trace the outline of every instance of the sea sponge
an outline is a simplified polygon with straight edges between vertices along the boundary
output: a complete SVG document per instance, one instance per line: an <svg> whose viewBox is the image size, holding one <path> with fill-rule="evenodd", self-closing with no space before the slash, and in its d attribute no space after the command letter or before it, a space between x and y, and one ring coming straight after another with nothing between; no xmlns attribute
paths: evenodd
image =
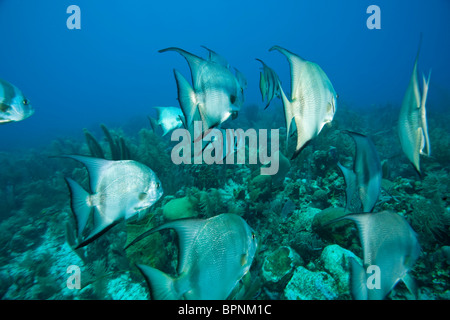
<svg viewBox="0 0 450 320"><path fill-rule="evenodd" d="M196 209L196 205L192 197L186 197L178 198L172 200L165 204L163 208L163 215L165 219L170 220L174 220L184 218L190 218L195 217L200 213Z"/></svg>
<svg viewBox="0 0 450 320"><path fill-rule="evenodd" d="M271 196L272 192L271 193L272 187L272 177L268 175L258 175L249 181L248 189L250 198L250 200L255 201L262 201L264 202L269 200Z"/></svg>
<svg viewBox="0 0 450 320"><path fill-rule="evenodd" d="M322 271L314 272L309 270L302 266L300 266L295 270L294 274L284 290L285 297L289 300L333 300L339 297L336 281L327 273Z"/></svg>
<svg viewBox="0 0 450 320"><path fill-rule="evenodd" d="M278 291L283 289L289 280L292 275L294 269L298 266L303 264L303 260L294 250L287 246L282 246L277 249L266 256L262 268L262 272L263 278L267 281L266 285L270 288Z"/></svg>

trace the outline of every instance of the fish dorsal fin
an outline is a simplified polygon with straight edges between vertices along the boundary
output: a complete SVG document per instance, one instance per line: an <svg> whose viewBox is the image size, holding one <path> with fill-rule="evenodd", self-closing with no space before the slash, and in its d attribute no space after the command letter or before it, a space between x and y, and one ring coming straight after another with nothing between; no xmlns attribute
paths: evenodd
<svg viewBox="0 0 450 320"><path fill-rule="evenodd" d="M179 261L177 269L178 273L181 274L187 268L188 264L187 258L188 258L192 247L200 231L205 225L206 221L199 219L182 219L167 223L156 230L169 229L167 228L174 229L177 233L179 241Z"/></svg>
<svg viewBox="0 0 450 320"><path fill-rule="evenodd" d="M161 53L169 51L173 51L177 52L183 56L185 58L189 65L191 72L192 85L195 89L199 73L199 70L207 61L201 58L182 49L175 47L172 47L164 49L158 51Z"/></svg>
<svg viewBox="0 0 450 320"><path fill-rule="evenodd" d="M420 53L422 42L422 34L420 34L418 49L417 51L410 83L411 86L412 84L413 93L417 108L421 108L421 100L422 102L421 95L419 90L418 75L418 61Z"/></svg>
<svg viewBox="0 0 450 320"><path fill-rule="evenodd" d="M300 93L299 91L300 87L300 83L302 67L309 62L304 59L293 53L279 46L274 46L268 51L277 50L285 55L290 65L291 75L291 100L299 99Z"/></svg>
<svg viewBox="0 0 450 320"><path fill-rule="evenodd" d="M101 175L103 170L104 170L114 162L114 161L104 159L78 155L63 155L62 157L70 158L80 162L85 165L88 171L89 175L90 186L91 192L95 192L96 187L98 183L98 180Z"/></svg>
<svg viewBox="0 0 450 320"><path fill-rule="evenodd" d="M156 106L158 107L153 107L156 111L157 113L157 115L158 123L161 119L161 115L163 111L166 108L162 107Z"/></svg>
<svg viewBox="0 0 450 320"><path fill-rule="evenodd" d="M207 50L209 54L208 58L210 62L211 61L219 64L226 68L229 68L229 64L227 60L220 55L214 51L202 45L201 47Z"/></svg>
<svg viewBox="0 0 450 320"><path fill-rule="evenodd" d="M247 88L247 80L243 73L236 68L234 66L235 73L235 77L239 85L243 90Z"/></svg>

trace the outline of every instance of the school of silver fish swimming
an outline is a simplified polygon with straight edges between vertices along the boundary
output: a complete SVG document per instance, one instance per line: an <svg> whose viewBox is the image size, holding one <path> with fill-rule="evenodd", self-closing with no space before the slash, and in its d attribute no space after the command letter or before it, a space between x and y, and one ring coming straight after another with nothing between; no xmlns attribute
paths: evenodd
<svg viewBox="0 0 450 320"><path fill-rule="evenodd" d="M416 234L405 219L395 212L372 212L380 195L382 171L378 153L370 138L360 133L346 130L342 132L353 139L356 148L354 166L350 169L338 163L346 184L346 215L330 222L330 224L346 219L356 222L363 251L363 266L355 260L351 261L352 294L355 299L384 299L401 279L414 295L418 291L409 272L419 256L420 248ZM140 264L136 265L148 283L153 299L226 299L236 285L249 270L257 250L257 230L253 230L242 217L225 212L207 219L183 219L168 222L145 232L128 244L127 248L156 232L165 229L174 229L178 235L179 253L176 277L169 275L151 266ZM85 190L80 184L70 177L65 178L69 189L76 234L77 248L85 247L112 228L138 214L144 213L163 196L163 186L153 170L139 162L128 160L108 160L79 155L59 155L82 163L87 169L89 176L89 191ZM156 107L158 119L150 119L153 127L161 126L164 135L178 128L192 129L195 121L201 121L205 133L214 128L221 129L221 124L230 118L236 118L243 104L247 82L243 74L229 65L226 59L211 49L204 47L209 55L205 59L177 47L169 47L158 52L176 52L186 59L191 73L191 83L179 71L174 70L180 108L169 106ZM286 150L294 159L308 143L319 135L324 125L331 122L337 110L338 96L328 76L317 63L311 62L280 46L273 46L269 51L278 51L287 58L290 69L290 93L288 97L275 71L261 60L260 91L267 108L273 99L281 98L286 124L286 139L297 134L294 152ZM426 103L430 78L423 78L423 92L419 87L418 70L419 46L410 81L403 100L398 122L400 141L404 154L420 174L420 155L431 155L426 118ZM4 80L0 80L0 124L24 120L33 114L34 110L29 101L17 87ZM367 280L366 267L376 264L381 270L381 287L370 290L365 286ZM87 222L92 218L93 224Z"/></svg>

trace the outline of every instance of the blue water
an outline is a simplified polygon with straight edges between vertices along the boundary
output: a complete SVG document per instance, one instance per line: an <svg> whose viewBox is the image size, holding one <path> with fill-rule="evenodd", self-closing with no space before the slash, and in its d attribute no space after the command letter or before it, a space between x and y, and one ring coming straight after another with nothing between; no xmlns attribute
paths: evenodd
<svg viewBox="0 0 450 320"><path fill-rule="evenodd" d="M425 4L421 1L272 1L229 1L225 3L206 1L136 1L132 4L125 1L5 1L0 1L0 29L3 45L0 54L0 76L19 87L28 96L36 110L36 114L25 122L2 126L2 149L28 147L48 142L55 137L80 135L80 128L97 126L98 121L111 125L119 125L130 118L143 117L153 113L152 106L177 105L176 86L172 71L175 67L187 76L188 70L185 60L171 53L161 54L157 50L171 46L178 46L199 55L205 54L200 45L205 45L224 56L247 77L249 86L245 94L247 103L259 103L261 99L258 86L260 65L254 58L260 58L276 70L287 89L289 72L286 60L282 55L267 50L276 43L309 60L319 63L328 75L340 97L340 101L364 108L379 104L400 103L411 71L419 41L419 34L423 32L423 43L419 67L425 72L433 70L429 101L430 107L439 108L441 99L450 86L449 71L450 46L446 35L450 29L448 18L450 2L434 0ZM381 30L370 30L366 27L367 7L375 3L381 8ZM69 30L66 26L67 6L77 4L81 10L81 30Z"/></svg>
<svg viewBox="0 0 450 320"><path fill-rule="evenodd" d="M48 0L32 1L0 0L0 77L21 88L36 112L25 120L0 126L0 299L146 299L150 297L144 280L133 264L152 261L168 273L175 273L176 259L174 238L167 234L153 240L151 248L122 251L127 238L122 225L113 228L86 248L83 254L72 249L66 239L65 223L73 221L69 191L63 179L69 176L87 188L86 172L71 160L52 157L67 153L89 154L83 128L94 134L109 158L109 146L99 125L104 123L115 136L123 136L133 158L152 168L160 179L165 192L141 224L127 226L134 236L165 221L164 210L171 199L187 197L196 201L189 209L202 219L226 212L240 214L257 233L259 248L245 283L248 293L235 297L248 299L288 299L301 297L307 299L351 299L350 289L340 282L343 275L326 268L336 249L336 259L347 257L331 265L341 266L344 275L349 274L348 255L363 256L355 227L347 227L334 234L312 230L313 216L330 207L346 207L345 182L336 165L337 158L350 169L355 151L354 143L339 130L349 130L366 134L372 139L383 165L382 192L373 212L388 210L401 214L415 231L423 252L410 273L419 283L419 299L450 299L450 113L450 19L450 1L365 0L191 1ZM188 80L190 71L185 60L175 52L157 53L161 48L178 47L202 57L208 53L201 46L214 50L245 75L248 83L244 104L236 120L227 123L232 127L279 128L285 126L283 109L280 99L275 98L267 110L263 110L259 82L261 64L255 58L261 59L277 72L286 93L290 91L290 72L288 62L281 53L268 51L276 44L320 65L339 96L335 119L292 161L276 183L259 176L259 166L175 166L170 160L170 137L152 133L147 116L156 117L155 106L179 106L173 69L178 69ZM416 172L401 150L397 134L397 121L401 104L410 79L421 36L422 41L419 59L419 80L431 70L431 81L426 105L432 157L421 156L421 176ZM282 282L273 282L263 273L263 264L278 260L281 246L298 256ZM70 290L66 287L68 265L81 265L83 278L87 274L97 281L84 283L82 291ZM68 29L66 22L71 15L65 11L71 4L81 8L81 29ZM370 4L381 8L381 29L369 29L366 24ZM317 277L316 288L298 288L294 282L304 274ZM412 299L404 285L399 285L387 299ZM332 281L340 284L338 291Z"/></svg>

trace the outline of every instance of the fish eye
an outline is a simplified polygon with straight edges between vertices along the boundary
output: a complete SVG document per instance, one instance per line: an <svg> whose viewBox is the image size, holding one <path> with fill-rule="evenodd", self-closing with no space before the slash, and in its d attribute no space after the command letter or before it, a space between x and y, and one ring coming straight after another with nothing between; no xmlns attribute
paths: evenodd
<svg viewBox="0 0 450 320"><path fill-rule="evenodd" d="M147 195L147 193L143 192L141 193L140 193L138 197L141 201L145 199Z"/></svg>
<svg viewBox="0 0 450 320"><path fill-rule="evenodd" d="M158 181L156 184L156 188L159 189L160 188L160 184Z"/></svg>
<svg viewBox="0 0 450 320"><path fill-rule="evenodd" d="M252 232L252 239L253 241L256 237L255 233Z"/></svg>
<svg viewBox="0 0 450 320"><path fill-rule="evenodd" d="M336 99L340 98L339 97L339 94L336 94Z"/></svg>
<svg viewBox="0 0 450 320"><path fill-rule="evenodd" d="M231 104L234 104L236 100L236 96L232 95L230 95L230 100Z"/></svg>
<svg viewBox="0 0 450 320"><path fill-rule="evenodd" d="M29 104L29 100L25 99L21 102L25 105L28 105Z"/></svg>

